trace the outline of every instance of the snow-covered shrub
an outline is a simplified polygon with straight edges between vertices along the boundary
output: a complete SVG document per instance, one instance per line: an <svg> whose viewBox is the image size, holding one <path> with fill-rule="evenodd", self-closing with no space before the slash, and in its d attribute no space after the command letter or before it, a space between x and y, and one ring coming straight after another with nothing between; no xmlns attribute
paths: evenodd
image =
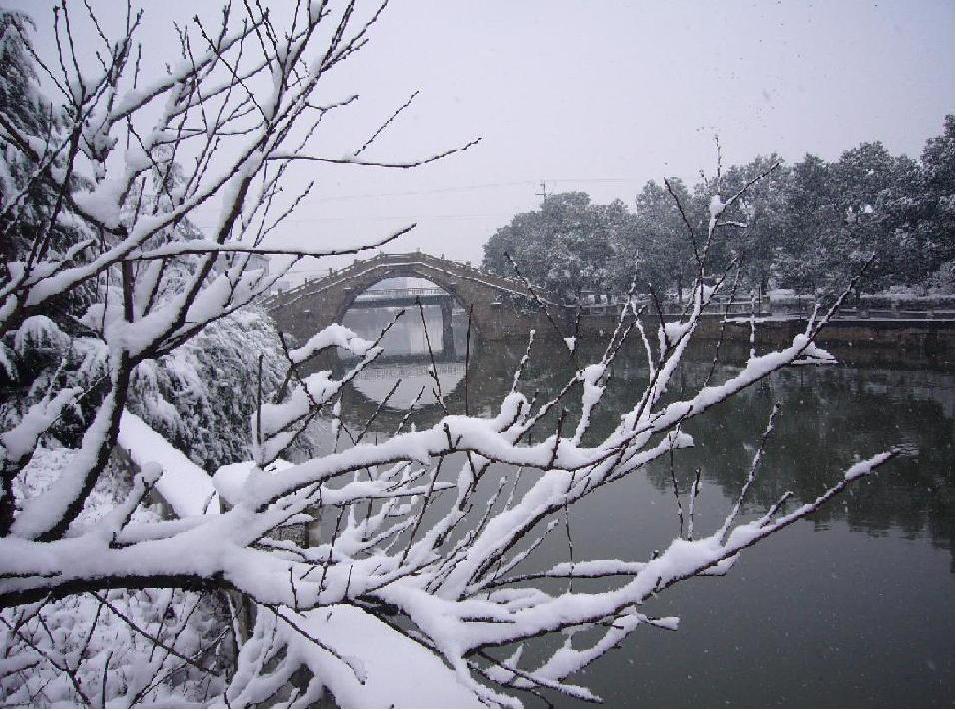
<svg viewBox="0 0 956 711"><path fill-rule="evenodd" d="M211 472L225 464L250 457L250 422L256 407L257 383L261 376L264 392L273 393L281 383L282 349L274 324L264 312L256 308L246 308L211 324L197 336L162 358L141 363L134 373L130 394L130 408L193 460Z"/></svg>
<svg viewBox="0 0 956 711"><path fill-rule="evenodd" d="M141 362L132 373L128 406L194 460L211 471L223 464L250 456L250 418L255 408L260 355L262 359L261 376L265 392L273 392L281 382L282 349L274 324L266 314L257 308L245 308L221 319L167 355ZM47 316L38 315L27 318L5 346L9 388L18 390L19 396L0 403L0 422L13 423L52 389L72 387L93 388L107 376L108 353L101 339L66 334ZM93 414L93 407L80 402L57 421L45 436L51 445L78 446L85 425Z"/></svg>

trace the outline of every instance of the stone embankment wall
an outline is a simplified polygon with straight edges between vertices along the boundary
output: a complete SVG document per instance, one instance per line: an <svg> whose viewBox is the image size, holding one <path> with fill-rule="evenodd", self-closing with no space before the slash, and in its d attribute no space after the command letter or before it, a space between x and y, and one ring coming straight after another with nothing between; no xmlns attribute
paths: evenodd
<svg viewBox="0 0 956 711"><path fill-rule="evenodd" d="M907 319L856 319L842 318L831 321L816 339L820 346L832 350L842 362L861 366L874 365L910 365L914 367L952 368L954 361L954 324L953 320ZM805 331L806 319L757 319L756 325L756 344L758 352L791 344L795 336ZM745 317L726 324L723 339L728 355L739 353L744 358L749 351L750 326ZM583 316L580 323L581 336L598 336L612 333L617 317L608 316ZM702 344L716 341L720 336L720 317L704 315L693 339ZM657 333L658 321L645 318L644 323L650 333Z"/></svg>

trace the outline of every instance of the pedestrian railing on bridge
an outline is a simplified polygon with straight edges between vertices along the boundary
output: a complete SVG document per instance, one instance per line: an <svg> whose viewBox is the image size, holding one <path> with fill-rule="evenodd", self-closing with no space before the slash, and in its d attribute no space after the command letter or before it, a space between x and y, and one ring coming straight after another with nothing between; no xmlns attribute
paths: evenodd
<svg viewBox="0 0 956 711"><path fill-rule="evenodd" d="M954 296L900 297L892 295L873 294L849 299L835 315L835 319L856 320L915 320L954 321ZM718 294L701 312L705 314L746 316L752 313L758 317L805 318L811 315L817 302L821 300L825 304L832 299L810 295L789 295L785 298L771 298L767 296L752 301L749 297L731 300ZM564 302L563 307L572 311L580 309L582 314L594 316L609 315L619 315L627 303L627 295L595 295L581 302ZM687 301L682 304L671 298L660 304L665 316L679 315L687 309ZM657 304L648 295L639 295L634 298L636 308L644 308L647 314L657 314Z"/></svg>
<svg viewBox="0 0 956 711"><path fill-rule="evenodd" d="M733 300L717 295L701 311L705 314L721 314L748 315L752 312L759 316L765 316L771 314L769 298L751 300L750 298ZM627 295L595 295L596 299L577 302L564 302L563 307L573 311L579 310L585 315L619 315L629 301ZM682 303L670 298L659 305L665 316L681 315L690 306L687 301ZM647 314L657 314L658 306L649 295L639 295L632 298L636 309L644 309Z"/></svg>
<svg viewBox="0 0 956 711"><path fill-rule="evenodd" d="M954 297L950 295L919 296L888 294L863 294L858 299L850 296L836 315L836 319L857 320L954 321ZM775 298L772 303L772 313L776 316L806 317L810 315L818 298L812 295L789 295L784 298Z"/></svg>

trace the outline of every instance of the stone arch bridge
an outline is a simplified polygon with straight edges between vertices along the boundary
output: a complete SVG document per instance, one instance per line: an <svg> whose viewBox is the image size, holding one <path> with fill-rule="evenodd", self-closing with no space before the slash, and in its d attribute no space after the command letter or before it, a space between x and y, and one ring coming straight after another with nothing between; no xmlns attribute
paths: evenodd
<svg viewBox="0 0 956 711"><path fill-rule="evenodd" d="M270 297L264 304L282 331L291 335L299 342L332 323L341 321L347 310L352 307L363 293L376 283L391 277L417 277L429 280L449 295L433 294L419 295L423 304L435 303L441 306L446 327L450 328L451 300L455 300L472 314L472 326L484 340L494 340L527 333L531 328L546 328L546 321L529 295L527 288L518 280L485 273L466 264L432 256L419 251L406 254L379 254L370 259L356 261L348 267L308 281L298 287ZM415 295L384 295L375 301L375 306L390 306L415 304ZM367 305L371 303L359 300L359 304Z"/></svg>

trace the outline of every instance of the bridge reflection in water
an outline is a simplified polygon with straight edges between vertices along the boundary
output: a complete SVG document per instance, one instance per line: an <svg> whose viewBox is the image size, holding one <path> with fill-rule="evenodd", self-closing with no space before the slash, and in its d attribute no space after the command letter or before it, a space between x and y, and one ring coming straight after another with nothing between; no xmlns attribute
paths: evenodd
<svg viewBox="0 0 956 711"><path fill-rule="evenodd" d="M396 382L400 381L387 403L390 408L405 409L411 406L421 391L421 397L418 401L418 407L437 405L434 389L434 380L430 372L431 364L423 362L396 363L377 364L363 370L353 381L354 389L375 403L381 403L393 388ZM466 369L464 359L458 361L446 362L435 362L434 369L443 395L456 393L464 378Z"/></svg>

